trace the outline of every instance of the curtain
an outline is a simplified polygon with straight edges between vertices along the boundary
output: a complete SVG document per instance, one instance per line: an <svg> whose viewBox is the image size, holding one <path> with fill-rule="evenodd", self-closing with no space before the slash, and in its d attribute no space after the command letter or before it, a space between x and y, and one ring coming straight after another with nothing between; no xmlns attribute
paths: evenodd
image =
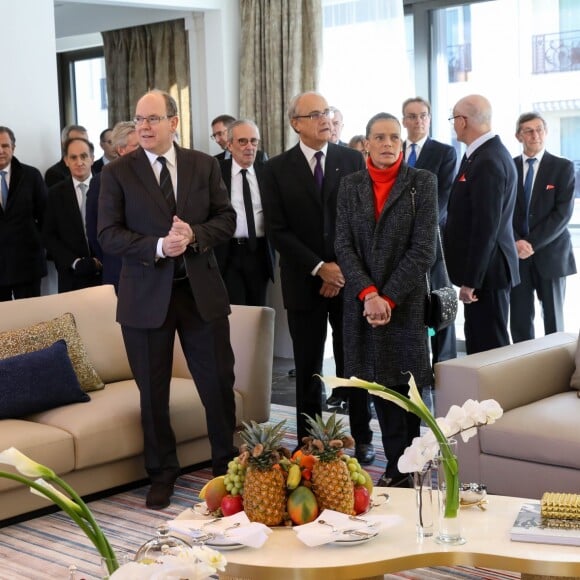
<svg viewBox="0 0 580 580"><path fill-rule="evenodd" d="M184 19L111 31L103 32L104 49L107 83L109 125L112 126L118 122L133 119L136 102L147 91L155 88L169 92L176 101L178 106L180 121L178 129L181 144L185 147L190 147L192 143L189 61L188 43Z"/></svg>
<svg viewBox="0 0 580 580"><path fill-rule="evenodd" d="M322 13L321 0L240 0L241 12L240 112L240 117L254 120L260 129L263 149L271 156L280 153L296 143L297 139L289 124L286 114L287 105L292 97L300 92L317 89L322 55Z"/></svg>

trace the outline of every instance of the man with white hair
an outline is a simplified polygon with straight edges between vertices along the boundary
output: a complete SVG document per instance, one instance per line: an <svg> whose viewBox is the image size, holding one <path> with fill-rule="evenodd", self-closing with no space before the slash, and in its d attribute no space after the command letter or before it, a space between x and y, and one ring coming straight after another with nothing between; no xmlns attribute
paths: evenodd
<svg viewBox="0 0 580 580"><path fill-rule="evenodd" d="M459 298L464 304L466 353L471 354L509 344L508 323L510 289L519 283L518 261L513 231L512 220L516 198L517 175L511 155L491 129L492 108L488 100L480 95L468 95L457 102L449 119L453 124L458 140L466 144L467 149L452 187L448 208L448 216L444 236L444 247L448 271L452 282L460 288Z"/></svg>

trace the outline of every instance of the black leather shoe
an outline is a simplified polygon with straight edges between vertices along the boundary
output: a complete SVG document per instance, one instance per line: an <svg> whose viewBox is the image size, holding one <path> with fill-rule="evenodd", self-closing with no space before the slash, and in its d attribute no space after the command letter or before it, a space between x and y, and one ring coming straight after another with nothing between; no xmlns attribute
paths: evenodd
<svg viewBox="0 0 580 580"><path fill-rule="evenodd" d="M341 408L345 405L345 401L341 398L337 396L333 395L331 395L331 396L327 398L326 403L327 407L332 408Z"/></svg>
<svg viewBox="0 0 580 580"><path fill-rule="evenodd" d="M408 488L412 488L413 484L412 479L410 475L402 475L399 477L387 477L386 473L381 476L377 482L376 487L391 487Z"/></svg>
<svg viewBox="0 0 580 580"><path fill-rule="evenodd" d="M155 510L160 510L165 508L170 505L170 499L174 490L174 483L153 482L147 495L146 500L146 504L147 508Z"/></svg>
<svg viewBox="0 0 580 580"><path fill-rule="evenodd" d="M361 465L365 465L372 464L375 458L375 450L373 444L356 444L355 449L355 456Z"/></svg>

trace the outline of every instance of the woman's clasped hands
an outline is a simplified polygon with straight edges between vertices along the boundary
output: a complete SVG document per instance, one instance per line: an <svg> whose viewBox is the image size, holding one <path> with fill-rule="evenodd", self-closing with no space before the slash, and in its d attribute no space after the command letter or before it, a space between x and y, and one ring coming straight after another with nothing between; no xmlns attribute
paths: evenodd
<svg viewBox="0 0 580 580"><path fill-rule="evenodd" d="M387 301L376 293L371 293L365 296L363 314L367 321L373 328L385 325L389 323L391 319L391 307Z"/></svg>

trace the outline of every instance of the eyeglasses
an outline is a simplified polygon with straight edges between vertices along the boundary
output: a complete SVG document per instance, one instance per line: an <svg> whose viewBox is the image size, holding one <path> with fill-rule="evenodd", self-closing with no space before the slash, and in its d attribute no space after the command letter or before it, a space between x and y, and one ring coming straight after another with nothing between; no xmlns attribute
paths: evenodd
<svg viewBox="0 0 580 580"><path fill-rule="evenodd" d="M408 114L403 117L407 120L414 121L418 120L424 120L430 117L430 114L426 112L423 112L419 114Z"/></svg>
<svg viewBox="0 0 580 580"><path fill-rule="evenodd" d="M235 141L241 146L244 147L249 144L248 143L252 145L252 146L256 146L260 143L260 139L256 138L250 138L252 139L244 138L239 138Z"/></svg>
<svg viewBox="0 0 580 580"><path fill-rule="evenodd" d="M136 116L133 120L136 126L141 126L146 122L150 125L155 125L159 124L163 120L165 120L174 117L174 115L167 115L163 116L153 115L145 117L140 116Z"/></svg>
<svg viewBox="0 0 580 580"><path fill-rule="evenodd" d="M209 136L214 140L215 140L219 137L225 136L227 134L227 130L220 130L222 131L217 131Z"/></svg>
<svg viewBox="0 0 580 580"><path fill-rule="evenodd" d="M100 144L105 144L112 145L112 140L105 140L100 142L102 143Z"/></svg>
<svg viewBox="0 0 580 580"><path fill-rule="evenodd" d="M456 118L461 118L467 120L465 119L469 118L463 115L455 115L448 118L449 123L450 122L453 123Z"/></svg>
<svg viewBox="0 0 580 580"><path fill-rule="evenodd" d="M535 133L540 136L544 134L545 132L544 128L540 127L539 127L535 129L533 128L522 129L521 128L520 133L526 136L531 136Z"/></svg>
<svg viewBox="0 0 580 580"><path fill-rule="evenodd" d="M304 115L296 115L292 118L299 119L303 118L304 119L319 120L323 117L330 119L334 118L334 110L330 109L326 109L323 111L314 111L308 114Z"/></svg>

